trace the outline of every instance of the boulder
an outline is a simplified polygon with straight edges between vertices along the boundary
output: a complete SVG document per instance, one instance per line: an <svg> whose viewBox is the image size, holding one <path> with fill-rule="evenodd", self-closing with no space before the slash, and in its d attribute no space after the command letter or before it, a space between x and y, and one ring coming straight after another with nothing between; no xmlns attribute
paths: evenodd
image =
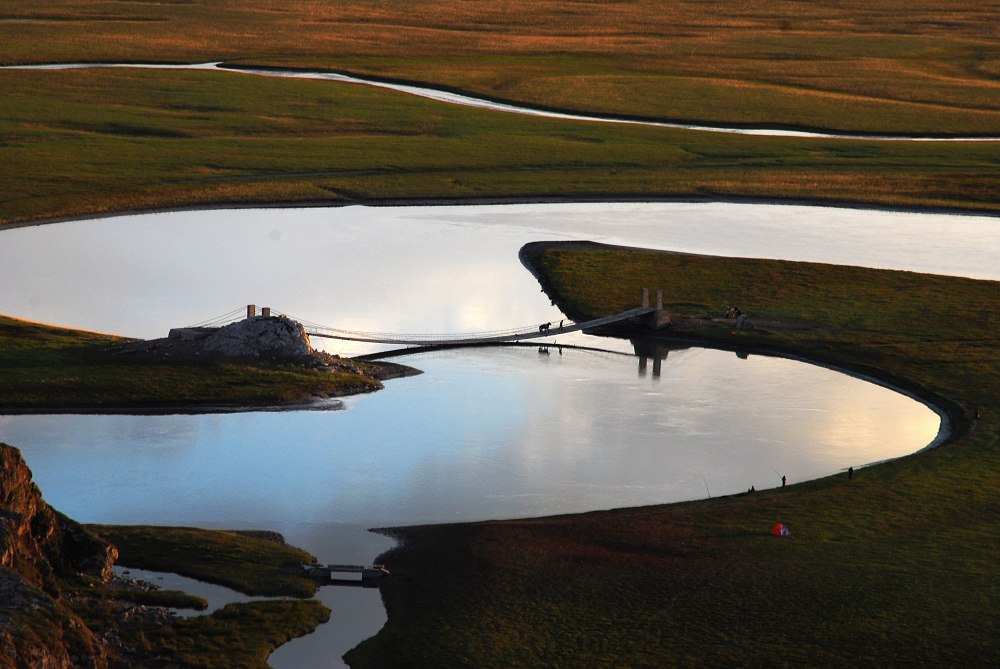
<svg viewBox="0 0 1000 669"><path fill-rule="evenodd" d="M202 340L203 350L233 357L265 357L286 359L312 355L313 351L308 337L302 324L284 316L256 316L225 326Z"/></svg>

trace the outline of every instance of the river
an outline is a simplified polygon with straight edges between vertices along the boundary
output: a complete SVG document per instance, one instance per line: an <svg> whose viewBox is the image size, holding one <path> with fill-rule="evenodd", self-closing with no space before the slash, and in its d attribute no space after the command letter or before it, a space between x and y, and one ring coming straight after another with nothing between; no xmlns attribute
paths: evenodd
<svg viewBox="0 0 1000 669"><path fill-rule="evenodd" d="M373 526L539 515L683 500L780 485L781 474L793 483L917 451L935 439L941 420L923 405L887 389L833 371L796 362L693 348L658 352L660 373L641 367L629 342L575 335L539 346L432 352L400 358L426 373L389 382L384 392L344 400L343 410L194 416L0 416L0 440L20 447L49 503L82 522L163 524L274 529L327 562L368 562L391 542L363 529ZM790 206L689 203L623 203L441 207L215 210L121 217L16 229L0 233L0 314L149 338L253 303L317 323L347 329L409 333L486 331L562 319L516 258L522 243L544 239L578 239L726 255L788 258L1000 279L994 260L1000 250L995 218ZM333 620L315 634L285 645L271 657L274 667L339 667L341 654L380 628L385 616L376 590L324 587L319 595L333 610ZM330 341L322 344L333 353L357 354L374 346Z"/></svg>
<svg viewBox="0 0 1000 669"><path fill-rule="evenodd" d="M885 135L855 132L828 132L776 127L739 127L638 119L627 117L585 115L519 105L465 94L418 84L368 78L344 73L321 70L271 68L229 65L219 62L193 63L104 63L82 62L0 66L0 69L22 69L42 71L107 68L223 71L243 75L322 80L337 84L373 86L408 95L415 95L447 104L471 107L499 112L585 122L636 125L702 132L732 134L766 137L791 137L861 141L942 142L999 142L1000 136L977 136L965 135L943 136L907 135Z"/></svg>

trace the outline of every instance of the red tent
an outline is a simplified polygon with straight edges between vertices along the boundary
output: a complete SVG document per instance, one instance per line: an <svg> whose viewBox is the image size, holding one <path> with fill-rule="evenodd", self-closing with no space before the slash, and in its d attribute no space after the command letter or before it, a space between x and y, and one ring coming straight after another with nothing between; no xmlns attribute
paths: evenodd
<svg viewBox="0 0 1000 669"><path fill-rule="evenodd" d="M790 531L788 527L779 522L772 529L770 533L775 536L790 536Z"/></svg>

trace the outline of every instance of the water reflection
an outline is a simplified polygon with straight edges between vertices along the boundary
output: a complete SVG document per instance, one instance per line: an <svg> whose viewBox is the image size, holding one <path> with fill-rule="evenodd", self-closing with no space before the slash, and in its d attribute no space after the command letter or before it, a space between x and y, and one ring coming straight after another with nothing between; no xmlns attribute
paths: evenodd
<svg viewBox="0 0 1000 669"><path fill-rule="evenodd" d="M672 347L666 342L650 339L630 339L638 361L638 375L642 377L646 376L648 361L652 359L652 378L657 379L661 376L662 370L662 363L666 360ZM673 349L678 351L678 347L674 346Z"/></svg>
<svg viewBox="0 0 1000 669"><path fill-rule="evenodd" d="M212 211L132 216L5 230L0 245L0 314L146 338L164 336L169 328L202 321L251 302L323 324L355 330L409 332L473 332L524 326L565 318L539 291L536 281L516 261L522 244L541 239L582 239L720 255L770 257L882 267L1000 279L995 259L1000 250L994 217L928 215L809 207L699 203L618 203L484 206ZM330 352L352 354L374 350L370 347L324 341Z"/></svg>
<svg viewBox="0 0 1000 669"><path fill-rule="evenodd" d="M672 349L639 340L633 343L641 357L555 346L541 356L535 347L490 348L428 352L405 358L426 374L392 382L388 392L348 399L346 411L192 416L8 416L0 420L0 439L21 446L49 502L83 521L236 526L251 519L257 527L272 527L288 520L379 525L538 515L681 500L703 496L705 476L715 495L774 485L772 468L799 482L873 460L914 452L935 438L938 416L918 403L887 390L825 369L785 360L754 357L744 360L730 353L700 349ZM642 375L642 360L652 358L652 374Z"/></svg>

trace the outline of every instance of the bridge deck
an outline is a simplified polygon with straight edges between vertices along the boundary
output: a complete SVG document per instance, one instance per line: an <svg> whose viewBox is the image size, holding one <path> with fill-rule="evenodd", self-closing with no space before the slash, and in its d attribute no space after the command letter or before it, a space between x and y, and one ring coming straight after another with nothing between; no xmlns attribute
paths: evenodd
<svg viewBox="0 0 1000 669"><path fill-rule="evenodd" d="M638 317L654 312L653 308L639 307L616 314L588 321L542 330L528 330L514 331L498 334L488 333L484 335L465 336L427 335L400 335L354 332L327 328L307 330L308 336L371 343L402 345L432 346L445 345L456 346L519 341L542 338L594 328Z"/></svg>

